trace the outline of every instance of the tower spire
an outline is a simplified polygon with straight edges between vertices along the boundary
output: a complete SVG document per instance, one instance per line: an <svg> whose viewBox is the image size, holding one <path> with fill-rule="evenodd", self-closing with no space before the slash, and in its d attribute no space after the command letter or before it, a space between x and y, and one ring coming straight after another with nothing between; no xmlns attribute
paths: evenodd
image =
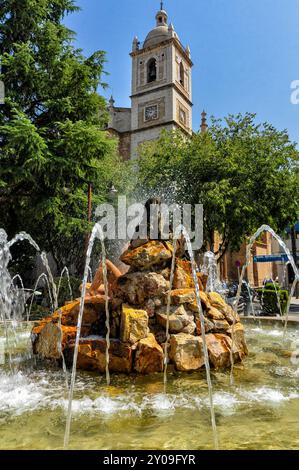
<svg viewBox="0 0 299 470"><path fill-rule="evenodd" d="M207 119L206 120L207 114L204 109L203 112L201 114L201 124L200 129L201 127L201 133L206 133L208 128Z"/></svg>
<svg viewBox="0 0 299 470"><path fill-rule="evenodd" d="M163 10L164 8L164 3L162 0L160 3L160 10Z"/></svg>

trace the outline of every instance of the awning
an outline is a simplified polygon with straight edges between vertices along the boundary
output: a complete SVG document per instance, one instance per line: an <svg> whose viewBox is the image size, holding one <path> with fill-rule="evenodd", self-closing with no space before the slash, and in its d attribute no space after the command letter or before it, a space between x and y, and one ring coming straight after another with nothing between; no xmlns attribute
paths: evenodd
<svg viewBox="0 0 299 470"><path fill-rule="evenodd" d="M263 255L255 256L254 258L254 262L257 263L276 262L287 262L288 260L288 258L286 254L277 255L273 254L275 255ZM299 257L299 252L297 255L298 259Z"/></svg>
<svg viewBox="0 0 299 470"><path fill-rule="evenodd" d="M298 234L299 232L299 223L298 221L295 225L295 230ZM291 228L289 226L286 230L287 233L289 234L291 232Z"/></svg>

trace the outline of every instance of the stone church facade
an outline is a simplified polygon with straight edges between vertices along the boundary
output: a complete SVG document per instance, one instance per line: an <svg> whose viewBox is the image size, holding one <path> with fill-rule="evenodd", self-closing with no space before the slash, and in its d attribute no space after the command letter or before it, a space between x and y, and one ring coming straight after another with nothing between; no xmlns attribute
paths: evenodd
<svg viewBox="0 0 299 470"><path fill-rule="evenodd" d="M108 129L111 135L118 137L120 153L124 159L136 158L139 144L158 138L162 129L171 130L179 128L187 135L192 135L192 65L190 48L182 45L172 23L168 24L168 16L166 10L162 9L156 13L156 27L149 32L143 44L139 42L137 37L134 38L131 54L132 62L131 108L116 107L112 96L109 103L109 112L110 118Z"/></svg>

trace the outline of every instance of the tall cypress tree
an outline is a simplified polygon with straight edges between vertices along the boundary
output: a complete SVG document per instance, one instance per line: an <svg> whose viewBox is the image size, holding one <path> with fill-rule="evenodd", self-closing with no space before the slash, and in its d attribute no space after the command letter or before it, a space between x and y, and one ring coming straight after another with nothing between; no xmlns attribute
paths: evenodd
<svg viewBox="0 0 299 470"><path fill-rule="evenodd" d="M6 103L0 106L0 225L6 229L11 236L21 229L30 232L43 249L50 250L59 262L72 262L78 255L76 248L82 248L87 226L86 222L87 188L88 182L93 185L95 203L105 200L112 181L116 187L120 179L121 165L117 155L115 141L110 138L104 130L107 118L105 99L98 94L99 88L106 86L102 81L105 52L99 51L86 58L80 50L74 47L75 34L67 28L63 22L65 16L78 10L73 0L0 0L0 59L3 67L0 79L5 83Z"/></svg>

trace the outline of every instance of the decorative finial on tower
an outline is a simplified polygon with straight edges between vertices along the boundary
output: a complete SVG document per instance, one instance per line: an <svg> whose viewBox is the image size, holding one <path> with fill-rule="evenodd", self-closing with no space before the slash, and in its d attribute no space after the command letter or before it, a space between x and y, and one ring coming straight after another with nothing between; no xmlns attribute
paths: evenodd
<svg viewBox="0 0 299 470"><path fill-rule="evenodd" d="M175 32L174 27L172 23L170 23L168 27L168 31L169 35L171 38L175 37Z"/></svg>
<svg viewBox="0 0 299 470"><path fill-rule="evenodd" d="M160 7L161 7L159 11L157 12L156 17L157 22L157 26L167 26L167 22L168 18L167 12L164 10L164 6L163 2L161 2Z"/></svg>
<svg viewBox="0 0 299 470"><path fill-rule="evenodd" d="M138 51L139 49L140 43L137 36L135 36L133 40L133 44L132 48L133 52Z"/></svg>
<svg viewBox="0 0 299 470"><path fill-rule="evenodd" d="M204 109L203 112L201 114L201 124L200 129L201 127L201 133L206 133L207 129L208 129L207 120L206 118L207 114Z"/></svg>

